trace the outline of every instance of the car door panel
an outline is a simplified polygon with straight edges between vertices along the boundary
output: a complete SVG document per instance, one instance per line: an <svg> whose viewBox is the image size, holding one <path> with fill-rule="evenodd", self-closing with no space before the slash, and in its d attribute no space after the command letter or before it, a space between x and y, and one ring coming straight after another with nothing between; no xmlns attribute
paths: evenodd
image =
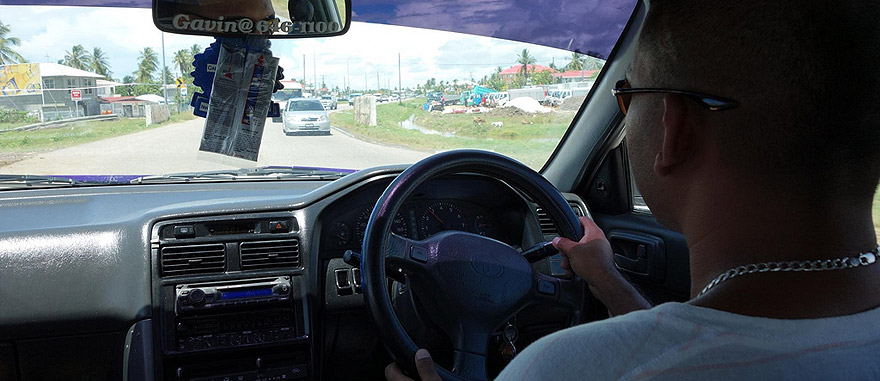
<svg viewBox="0 0 880 381"><path fill-rule="evenodd" d="M689 278L689 256L684 236L660 224L650 213L646 207L634 207L634 193L629 168L626 143L625 139L621 139L613 148L608 149L591 179L580 187L578 193L584 196L598 226L603 229L612 246L617 267L627 278L641 289L651 302L657 304L669 301L683 301L689 298L690 283Z"/></svg>

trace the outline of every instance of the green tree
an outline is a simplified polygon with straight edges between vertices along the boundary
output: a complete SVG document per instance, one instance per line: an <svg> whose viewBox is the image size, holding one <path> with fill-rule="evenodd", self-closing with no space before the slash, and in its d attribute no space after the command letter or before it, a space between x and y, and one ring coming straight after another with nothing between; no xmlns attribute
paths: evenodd
<svg viewBox="0 0 880 381"><path fill-rule="evenodd" d="M63 64L77 69L84 70L90 70L89 64L92 58L86 49L81 45L78 44L73 46L71 50L66 52L63 60Z"/></svg>
<svg viewBox="0 0 880 381"><path fill-rule="evenodd" d="M424 87L426 92L429 92L436 91L436 79L434 78L430 78L430 79L426 81L426 83Z"/></svg>
<svg viewBox="0 0 880 381"><path fill-rule="evenodd" d="M193 71L192 58L189 50L183 49L178 51L173 55L172 61L179 71L181 77L187 77L190 72Z"/></svg>
<svg viewBox="0 0 880 381"><path fill-rule="evenodd" d="M164 82L167 84L174 84L175 82L175 78L169 67L165 66L163 70Z"/></svg>
<svg viewBox="0 0 880 381"><path fill-rule="evenodd" d="M133 84L135 81L135 77L132 75L127 75L122 78L121 82L125 84L124 86L120 86L116 87L116 91L122 96L130 96L134 95L132 82Z"/></svg>
<svg viewBox="0 0 880 381"><path fill-rule="evenodd" d="M16 50L13 49L14 46L20 46L21 42L19 38L8 36L11 31L9 25L0 22L0 65L20 63L26 62L25 58L19 54Z"/></svg>
<svg viewBox="0 0 880 381"><path fill-rule="evenodd" d="M194 44L190 47L189 51L190 57L192 60L195 56L195 55L199 54L203 52L203 49L198 44Z"/></svg>
<svg viewBox="0 0 880 381"><path fill-rule="evenodd" d="M585 65L584 67L586 61L584 57L580 54L576 52L572 52L571 61L563 68L567 71L576 70L585 70Z"/></svg>
<svg viewBox="0 0 880 381"><path fill-rule="evenodd" d="M552 74L551 70L545 70L534 73L532 80L533 83L538 84L553 84L555 79Z"/></svg>
<svg viewBox="0 0 880 381"><path fill-rule="evenodd" d="M158 69L158 55L152 48L147 47L139 53L138 61L139 61L138 67L134 74L135 76L135 80L140 83L152 83L154 79L153 75Z"/></svg>
<svg viewBox="0 0 880 381"><path fill-rule="evenodd" d="M520 73L524 74L525 82L523 83L528 83L529 75L529 66L533 66L536 62L536 58L530 54L527 49L523 49L521 53L517 58L517 63L521 64Z"/></svg>
<svg viewBox="0 0 880 381"><path fill-rule="evenodd" d="M110 67L106 53L103 52L101 48L95 47L89 57L89 67L94 73L104 76L107 80L111 79L111 74Z"/></svg>

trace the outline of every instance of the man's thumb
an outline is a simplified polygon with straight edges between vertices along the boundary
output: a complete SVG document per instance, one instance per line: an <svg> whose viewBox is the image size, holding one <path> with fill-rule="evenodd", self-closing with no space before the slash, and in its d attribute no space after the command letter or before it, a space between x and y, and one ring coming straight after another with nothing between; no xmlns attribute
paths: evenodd
<svg viewBox="0 0 880 381"><path fill-rule="evenodd" d="M566 255L568 255L569 251L577 244L573 241L564 237L555 237L552 242L553 246L561 252Z"/></svg>
<svg viewBox="0 0 880 381"><path fill-rule="evenodd" d="M428 351L424 349L419 349L415 355L415 362L418 373L421 380L440 380L440 378L435 367L435 365Z"/></svg>

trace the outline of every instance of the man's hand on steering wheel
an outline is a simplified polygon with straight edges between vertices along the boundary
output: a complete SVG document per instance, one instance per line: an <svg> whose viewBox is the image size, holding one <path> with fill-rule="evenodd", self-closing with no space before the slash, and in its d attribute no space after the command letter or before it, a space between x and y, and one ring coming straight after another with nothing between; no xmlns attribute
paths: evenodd
<svg viewBox="0 0 880 381"><path fill-rule="evenodd" d="M428 351L424 349L419 349L415 355L415 362L419 377L423 381L440 381L441 379L437 371L433 361ZM390 363L385 369L385 376L388 381L413 381L411 378L407 377L396 363Z"/></svg>
<svg viewBox="0 0 880 381"><path fill-rule="evenodd" d="M651 308L650 303L641 296L638 292L617 270L614 263L614 254L609 242L600 228L589 217L579 217L580 222L584 229L584 235L579 241L575 242L564 237L554 238L552 242L564 257L562 267L573 272L587 282L593 295L604 303L612 315L620 315L631 311Z"/></svg>

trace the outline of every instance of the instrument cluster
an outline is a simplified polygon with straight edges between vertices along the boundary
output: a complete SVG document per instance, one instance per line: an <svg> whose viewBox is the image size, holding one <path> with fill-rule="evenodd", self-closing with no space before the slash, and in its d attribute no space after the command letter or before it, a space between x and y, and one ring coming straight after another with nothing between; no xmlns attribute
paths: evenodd
<svg viewBox="0 0 880 381"><path fill-rule="evenodd" d="M498 218L488 209L466 201L443 199L437 199L406 203L395 216L392 222L392 233L412 239L425 239L437 233L448 230L455 230L469 232L486 236L492 238L502 240ZM362 246L364 235L373 205L369 204L358 208L347 216L336 220L330 227L329 235L330 241L339 247Z"/></svg>

